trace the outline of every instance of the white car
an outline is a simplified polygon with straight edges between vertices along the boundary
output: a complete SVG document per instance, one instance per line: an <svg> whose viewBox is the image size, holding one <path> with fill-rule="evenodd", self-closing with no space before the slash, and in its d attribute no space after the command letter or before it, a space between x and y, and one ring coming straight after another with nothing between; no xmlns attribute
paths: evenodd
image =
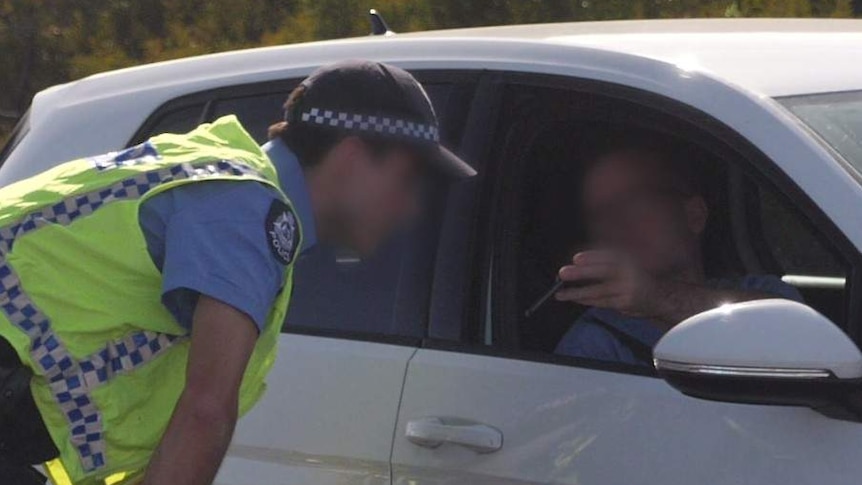
<svg viewBox="0 0 862 485"><path fill-rule="evenodd" d="M299 262L293 302L265 399L241 422L217 483L225 485L382 484L848 484L862 481L862 353L862 150L862 22L830 20L680 20L534 25L393 35L240 51L161 63L97 75L40 92L1 157L0 184L10 183L72 158L120 149L165 131L180 131L233 112L261 142L289 90L318 65L346 58L370 58L403 66L425 83L442 121L444 137L481 175L438 195L426 220L367 261L321 248ZM578 214L570 205L583 145L609 130L650 129L694 148L707 167L714 226L706 245L708 262L719 270L776 274L800 290L809 306L777 300L727 306L696 316L671 330L654 350L658 370L553 355L553 348L577 315L576 308L553 303L527 321L523 310L549 286L571 243L578 240Z"/></svg>

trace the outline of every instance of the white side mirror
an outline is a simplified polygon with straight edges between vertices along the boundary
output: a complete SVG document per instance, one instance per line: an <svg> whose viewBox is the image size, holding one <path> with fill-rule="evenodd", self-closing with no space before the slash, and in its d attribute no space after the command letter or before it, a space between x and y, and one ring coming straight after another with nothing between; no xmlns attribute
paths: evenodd
<svg viewBox="0 0 862 485"><path fill-rule="evenodd" d="M809 406L835 417L855 420L862 416L862 400L858 399L862 381L862 353L842 331L826 318L808 306L787 300L773 299L726 305L697 315L677 325L662 338L654 349L655 366L660 375L683 393L704 399L748 403Z"/></svg>

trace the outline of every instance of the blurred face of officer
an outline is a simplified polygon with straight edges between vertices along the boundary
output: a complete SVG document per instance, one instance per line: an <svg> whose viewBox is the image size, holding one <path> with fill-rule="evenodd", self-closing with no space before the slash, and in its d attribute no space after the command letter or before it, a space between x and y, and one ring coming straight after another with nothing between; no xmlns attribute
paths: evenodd
<svg viewBox="0 0 862 485"><path fill-rule="evenodd" d="M585 216L592 241L601 249L614 249L630 257L643 269L657 276L672 276L700 262L700 238L706 225L707 209L703 198L695 193L672 171L672 167L657 155L630 150L610 153L600 158L585 176L583 191Z"/></svg>
<svg viewBox="0 0 862 485"><path fill-rule="evenodd" d="M305 169L314 211L318 238L323 242L349 248L363 255L370 253L388 236L418 213L421 188L432 163L435 172L452 180L473 176L475 172L468 164L440 145L438 121L429 97L419 82L406 71L394 66L366 60L345 60L318 69L295 89L285 105L285 122L272 127L271 135L280 136L306 163Z"/></svg>
<svg viewBox="0 0 862 485"><path fill-rule="evenodd" d="M424 162L413 152L396 146L380 149L355 136L349 136L337 144L329 154L331 166L338 172L331 180L337 181L338 186L334 192L334 202L331 213L333 218L328 225L336 231L335 237L339 243L363 255L371 253L382 241L396 230L405 225L418 214L425 171Z"/></svg>

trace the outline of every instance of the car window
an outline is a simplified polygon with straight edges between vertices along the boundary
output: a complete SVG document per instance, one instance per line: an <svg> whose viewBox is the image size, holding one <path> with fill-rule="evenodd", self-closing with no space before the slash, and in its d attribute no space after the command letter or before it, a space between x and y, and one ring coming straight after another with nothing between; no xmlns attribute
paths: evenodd
<svg viewBox="0 0 862 485"><path fill-rule="evenodd" d="M626 328L637 326L620 323L638 320L606 303L549 301L532 315L525 311L552 287L560 267L570 262L573 255L584 250L606 249L625 252L643 271L658 280L684 266L687 273L673 276L711 288L728 289L795 299L799 298L847 330L850 290L844 281L858 255L841 253L830 237L829 222L814 223L806 200L794 200L790 193L756 167L773 162L756 158L756 151L742 152L732 145L659 103L653 109L639 97L632 101L606 95L607 90L585 84L576 90L519 84L506 86L483 182L486 212L477 220L478 243L483 255L468 277L474 280L470 305L459 340L525 355L569 357L599 361L591 355L612 353L597 338L610 332L603 325L611 320ZM617 147L625 148L629 160L615 165L644 164L646 170L604 170L602 189L584 190L598 156ZM593 329L582 333L574 354L559 345L577 322ZM658 339L661 329L639 318L646 339ZM737 201L740 172L751 196ZM637 172L648 182L639 185L622 180ZM705 228L688 217L705 219ZM693 194L703 201L691 203ZM621 197L607 198L617 191Z"/></svg>
<svg viewBox="0 0 862 485"><path fill-rule="evenodd" d="M149 130L149 134L147 137L165 133L186 133L192 130L200 123L205 105L202 103L181 107L167 111L156 119Z"/></svg>
<svg viewBox="0 0 862 485"><path fill-rule="evenodd" d="M755 202L759 208L759 216L756 220L762 231L762 242L770 251L782 273L790 275L802 275L844 278L845 269L836 255L831 252L812 226L804 221L787 201L781 198L773 191L759 190Z"/></svg>
<svg viewBox="0 0 862 485"><path fill-rule="evenodd" d="M362 259L338 249L319 245L301 256L296 263L292 299L285 326L286 330L321 332L328 334L405 337L422 337L425 331L425 317L431 276L433 248L438 224L434 222L435 211L413 228L394 237L368 259ZM250 134L259 143L266 142L268 126L282 119L282 106L290 93L281 85L278 89L249 95L231 96L232 89L222 89L212 95L207 119L212 120L224 115L235 114ZM442 137L450 146L459 140L461 123L467 105L462 98L471 91L466 84L433 82L424 84L440 119ZM157 120L145 136L168 131L186 131L197 124L205 104L197 104L168 111ZM254 86L242 86L242 92L254 92ZM439 194L431 193L432 204ZM203 93L197 97L207 99Z"/></svg>
<svg viewBox="0 0 862 485"><path fill-rule="evenodd" d="M364 260L332 248L318 247L301 257L296 265L294 293L285 328L297 327L378 335L421 337L425 332L425 318L432 265L433 244L428 243L435 240L436 226L433 215L427 218L413 230L400 234L370 257ZM429 84L426 89L440 116L441 132L449 134L447 118L451 112L446 108L454 86L447 84ZM268 111L264 109L260 112L265 116Z"/></svg>
<svg viewBox="0 0 862 485"><path fill-rule="evenodd" d="M283 118L283 112L282 107L290 92L276 92L261 95L240 97L220 100L216 101L213 109L212 120L225 115L232 114L236 115L239 120L248 132L259 144L266 143L268 127Z"/></svg>
<svg viewBox="0 0 862 485"><path fill-rule="evenodd" d="M751 219L754 223L751 229L752 239L757 247L759 257L771 272L780 275L783 281L795 287L803 296L806 302L837 323L845 322L848 296L847 267L825 239L809 221L805 220L786 198L781 197L776 192L759 188L754 199L749 205L749 209L758 213Z"/></svg>

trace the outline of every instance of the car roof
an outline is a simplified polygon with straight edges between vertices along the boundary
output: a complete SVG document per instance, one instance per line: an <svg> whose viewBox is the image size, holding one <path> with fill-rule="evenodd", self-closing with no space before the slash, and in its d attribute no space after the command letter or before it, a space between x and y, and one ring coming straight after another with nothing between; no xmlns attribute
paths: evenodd
<svg viewBox="0 0 862 485"><path fill-rule="evenodd" d="M445 66L447 61L472 60L489 55L481 46L491 42L501 43L495 57L528 63L532 56L522 43L537 43L559 47L564 54L566 47L584 47L659 60L686 68L706 71L751 90L772 96L862 89L862 72L857 61L862 58L862 20L821 19L683 19L673 20L613 21L520 25L420 32L383 37L366 37L234 51L151 64L94 75L77 83L91 85L80 94L94 93L99 96L164 82L175 82L207 76L226 77L252 73L274 64L312 65L327 61L326 57L343 55L373 56L382 60L411 62L431 68ZM459 44L456 50L446 50L448 57L444 59L435 49L442 42Z"/></svg>
<svg viewBox="0 0 862 485"><path fill-rule="evenodd" d="M151 64L94 75L76 83L91 88L79 90L85 99L88 92L100 97L162 82L172 82L209 75L221 77L232 75L238 76L277 63L314 64L314 56L301 55L301 49L311 53L321 48L366 56L374 54L385 59L417 59L426 51L423 47L443 40L458 41L461 45L451 61L474 58L480 54L472 52L470 46L489 41L505 41L510 48L501 50L499 57L509 56L513 61L530 59L530 53L524 49L511 49L512 43L525 42L584 47L660 60L687 68L707 71L744 87L771 96L862 89L862 69L858 69L858 59L862 59L862 20L808 19L677 19L667 20L580 22L504 26L432 31L397 35L384 38L368 37L234 51ZM439 66L447 61L432 55Z"/></svg>
<svg viewBox="0 0 862 485"><path fill-rule="evenodd" d="M606 56L604 63L623 69L644 69L644 58L675 65L685 70L704 71L723 81L768 97L862 89L862 73L857 60L862 58L862 20L778 20L702 19L561 23L478 28L356 38L240 50L155 63L103 73L44 90L36 95L30 109L30 125L35 127L51 119L91 117L110 109L128 112L123 123L112 122L106 135L127 136L131 125L140 126L140 115L146 116L158 106L178 96L227 86L301 77L318 65L347 58L368 58L395 63L409 69L492 69L552 72L555 66L576 66L587 57ZM649 75L638 71L632 75Z"/></svg>
<svg viewBox="0 0 862 485"><path fill-rule="evenodd" d="M688 69L706 71L748 89L770 96L777 96L855 90L862 89L862 69L858 68L862 55L862 20L850 19L668 19L520 25L436 31L407 35L423 38L499 38L531 40L565 46L588 47L663 61Z"/></svg>

